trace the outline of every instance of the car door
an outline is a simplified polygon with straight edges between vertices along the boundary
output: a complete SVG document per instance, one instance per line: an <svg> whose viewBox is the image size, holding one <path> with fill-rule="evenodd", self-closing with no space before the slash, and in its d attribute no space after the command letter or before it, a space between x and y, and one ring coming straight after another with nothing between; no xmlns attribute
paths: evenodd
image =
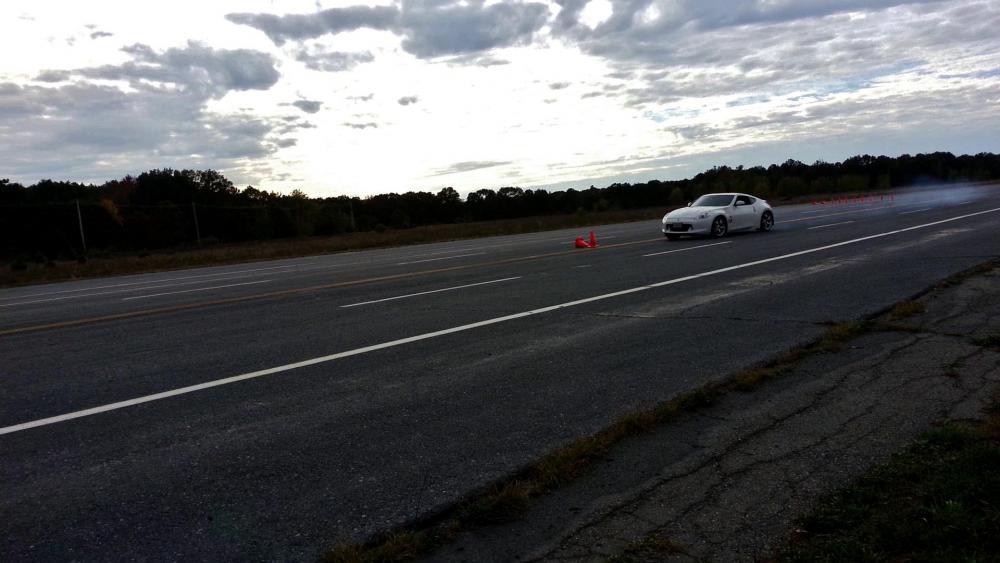
<svg viewBox="0 0 1000 563"><path fill-rule="evenodd" d="M743 229L755 226L757 219L757 215L754 209L753 200L748 196L740 195L735 198L733 213L733 222L732 229Z"/></svg>

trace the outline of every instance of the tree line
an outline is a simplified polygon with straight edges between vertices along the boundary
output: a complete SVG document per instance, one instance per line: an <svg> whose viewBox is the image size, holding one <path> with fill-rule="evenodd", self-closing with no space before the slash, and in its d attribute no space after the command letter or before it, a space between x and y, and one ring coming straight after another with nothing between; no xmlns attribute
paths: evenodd
<svg viewBox="0 0 1000 563"><path fill-rule="evenodd" d="M918 184L1000 180L1000 155L989 153L955 156L948 151L895 157L859 155L835 164L821 161L810 164L792 160L766 167L718 166L684 180L612 184L606 187L552 191L514 187L476 190L464 198L451 186L434 193L413 191L361 197L346 196L311 198L297 189L288 195L251 187L240 189L217 171L158 169L96 185L46 179L27 187L3 178L0 184L0 257L4 261L42 261L83 257L86 251L140 251L177 247L196 243L233 242L407 228L425 225L528 217L532 216L660 207L681 204L709 192L744 191L766 199L890 189Z"/></svg>

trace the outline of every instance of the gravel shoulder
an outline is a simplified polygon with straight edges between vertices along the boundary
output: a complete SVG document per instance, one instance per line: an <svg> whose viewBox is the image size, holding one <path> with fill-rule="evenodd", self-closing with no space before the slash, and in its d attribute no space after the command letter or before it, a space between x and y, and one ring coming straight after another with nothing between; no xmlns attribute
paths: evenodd
<svg viewBox="0 0 1000 563"><path fill-rule="evenodd" d="M665 549L655 553L655 560L753 561L767 556L786 542L796 519L806 514L820 497L842 487L914 440L919 434L941 421L982 419L982 410L1000 385L1000 353L984 343L1000 333L1000 271L996 268L937 287L920 297L904 318L887 313L874 321L875 328L854 339L839 351L812 355L781 376L747 392L731 392L711 405L618 445L583 477L534 501L526 516L512 523L470 529L430 556L433 561L569 561L644 560L631 548L649 537L669 538Z"/></svg>

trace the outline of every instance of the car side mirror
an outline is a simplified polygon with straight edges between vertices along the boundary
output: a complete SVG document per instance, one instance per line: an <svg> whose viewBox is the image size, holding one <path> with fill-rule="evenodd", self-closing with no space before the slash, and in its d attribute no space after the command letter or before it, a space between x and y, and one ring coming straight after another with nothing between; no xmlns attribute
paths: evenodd
<svg viewBox="0 0 1000 563"><path fill-rule="evenodd" d="M692 204L692 202L689 202L685 205L688 207L690 207Z"/></svg>
<svg viewBox="0 0 1000 563"><path fill-rule="evenodd" d="M740 201L736 201L738 202L735 202L734 207L737 207L745 205L745 203Z"/></svg>

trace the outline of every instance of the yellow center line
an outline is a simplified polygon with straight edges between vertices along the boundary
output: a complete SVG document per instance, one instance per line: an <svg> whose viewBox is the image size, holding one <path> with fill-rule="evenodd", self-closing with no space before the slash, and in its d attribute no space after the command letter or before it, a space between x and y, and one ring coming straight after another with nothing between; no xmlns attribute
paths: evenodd
<svg viewBox="0 0 1000 563"><path fill-rule="evenodd" d="M239 303L254 300L294 295L330 289L411 278L441 273L465 270L574 254L585 254L579 249L574 249L505 259L490 262L462 265L374 277L259 293L254 294L181 304L83 318L0 330L0 337L32 332L71 327L108 321L120 320L188 310L220 305ZM663 238L655 238L597 246L594 250L608 249L660 241Z"/></svg>

